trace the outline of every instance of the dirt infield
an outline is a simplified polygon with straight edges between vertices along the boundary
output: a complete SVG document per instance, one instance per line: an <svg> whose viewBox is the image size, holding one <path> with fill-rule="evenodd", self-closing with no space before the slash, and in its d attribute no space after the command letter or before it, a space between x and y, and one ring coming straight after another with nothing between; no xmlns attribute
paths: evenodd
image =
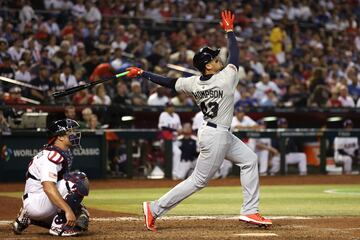
<svg viewBox="0 0 360 240"><path fill-rule="evenodd" d="M218 217L214 219L178 219L174 218L166 219L159 219L157 224L159 229L157 233L148 232L144 230L143 224L141 216L135 216L130 214L95 210L91 208L92 220L89 233L77 238L78 239L186 239L360 239L360 217L346 217L322 218L322 217L303 219L274 219L274 226L268 229L263 229L242 223L234 218L230 218ZM51 237L47 234L47 230L33 226L29 227L23 235L13 235L10 229L8 221L13 219L22 203L20 199L4 197L0 197L0 239L50 239ZM261 177L261 185L298 184L360 184L360 176L309 176L305 177L291 176L285 177ZM175 186L176 182L167 180L137 180L111 179L110 180L92 181L90 186L94 189L105 188L167 187ZM239 184L239 178L230 178L228 179L215 180L210 183L211 186L230 186ZM0 184L0 192L17 191L23 191L23 184L15 183L17 184ZM130 219L118 217L132 217Z"/></svg>

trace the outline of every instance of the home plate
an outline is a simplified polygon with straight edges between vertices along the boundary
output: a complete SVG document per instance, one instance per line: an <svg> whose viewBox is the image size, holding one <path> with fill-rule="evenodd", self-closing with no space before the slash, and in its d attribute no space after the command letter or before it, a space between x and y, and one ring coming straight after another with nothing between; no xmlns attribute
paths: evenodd
<svg viewBox="0 0 360 240"><path fill-rule="evenodd" d="M278 236L277 234L273 233L242 233L240 234L232 234L235 236L242 236L257 237L265 237Z"/></svg>

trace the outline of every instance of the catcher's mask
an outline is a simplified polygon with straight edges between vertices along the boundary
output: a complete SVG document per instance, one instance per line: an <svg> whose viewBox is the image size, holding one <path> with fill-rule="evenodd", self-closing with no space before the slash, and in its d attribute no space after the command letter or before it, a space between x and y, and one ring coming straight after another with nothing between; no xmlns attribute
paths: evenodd
<svg viewBox="0 0 360 240"><path fill-rule="evenodd" d="M55 121L48 127L48 131L49 139L48 143L51 144L56 140L57 136L63 136L67 134L68 134L70 143L73 148L81 148L80 144L81 136L81 132L79 131L78 130L80 126L75 120L69 119L62 119L60 120Z"/></svg>

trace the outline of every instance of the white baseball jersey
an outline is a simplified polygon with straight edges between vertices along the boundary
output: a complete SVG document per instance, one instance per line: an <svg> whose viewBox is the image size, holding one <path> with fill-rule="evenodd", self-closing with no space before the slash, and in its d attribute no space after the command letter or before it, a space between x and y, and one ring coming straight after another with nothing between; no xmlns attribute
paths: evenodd
<svg viewBox="0 0 360 240"><path fill-rule="evenodd" d="M171 128L176 130L181 129L181 123L179 115L177 113L173 113L170 115L169 113L164 111L160 114L159 119L158 128L160 129L163 127Z"/></svg>
<svg viewBox="0 0 360 240"><path fill-rule="evenodd" d="M358 143L358 138L356 137L336 137L334 140L335 157L340 154L338 152L339 149L343 149L344 151L350 155L353 155L355 151L355 150L359 148Z"/></svg>
<svg viewBox="0 0 360 240"><path fill-rule="evenodd" d="M231 126L231 128L233 131L236 126L249 127L256 126L257 124L254 120L249 117L245 115L241 121L239 121L239 120L235 115L232 119Z"/></svg>
<svg viewBox="0 0 360 240"><path fill-rule="evenodd" d="M38 193L43 192L42 182L48 181L56 183L58 182L58 177L59 173L64 169L64 159L57 151L44 149L37 154L29 164L28 172L38 180L35 180L31 178L27 179L25 187L25 193Z"/></svg>
<svg viewBox="0 0 360 240"><path fill-rule="evenodd" d="M201 81L199 76L194 76L186 78L178 78L176 82L175 89L177 92L182 91L188 94L192 94L197 104L204 114L204 120L217 124L230 127L234 109L234 92L238 83L237 70L235 66L229 63L223 70L214 75L209 79L205 81Z"/></svg>

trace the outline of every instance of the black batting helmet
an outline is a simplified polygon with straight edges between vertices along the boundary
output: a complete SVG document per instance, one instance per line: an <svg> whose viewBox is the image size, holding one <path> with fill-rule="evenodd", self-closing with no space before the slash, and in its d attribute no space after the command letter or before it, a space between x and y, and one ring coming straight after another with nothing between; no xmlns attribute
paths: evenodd
<svg viewBox="0 0 360 240"><path fill-rule="evenodd" d="M49 137L49 144L53 143L56 140L57 136L62 136L66 134L69 131L74 130L72 131L74 132L69 135L69 139L72 145L72 147L80 147L80 145L81 133L76 130L80 128L80 126L77 122L77 121L70 119L63 119L55 121L51 124L50 124L47 130Z"/></svg>
<svg viewBox="0 0 360 240"><path fill-rule="evenodd" d="M203 73L205 69L205 65L215 58L219 53L220 51L220 49L218 49L214 50L208 47L203 47L194 55L193 60L193 64L199 71Z"/></svg>

